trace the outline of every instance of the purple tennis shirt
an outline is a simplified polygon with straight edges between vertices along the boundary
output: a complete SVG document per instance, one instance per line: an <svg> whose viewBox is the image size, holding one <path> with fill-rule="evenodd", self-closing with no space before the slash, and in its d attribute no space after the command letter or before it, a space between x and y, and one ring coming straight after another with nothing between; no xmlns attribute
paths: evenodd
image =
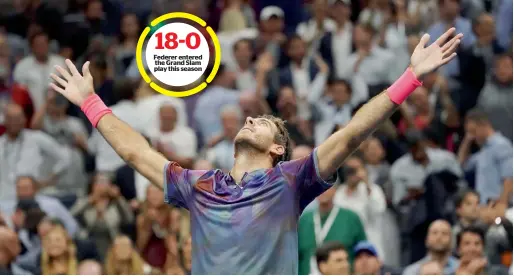
<svg viewBox="0 0 514 276"><path fill-rule="evenodd" d="M269 274L292 275L298 273L298 252L297 221L304 208L314 199L330 187L335 179L333 176L327 183L318 174L316 150L310 155L301 159L278 163L274 168L258 170L245 174L239 186L230 175L218 170L203 171L183 169L175 162L168 163L165 168L165 202L189 209L191 218L192 246L192 274L252 274L256 275Z"/></svg>

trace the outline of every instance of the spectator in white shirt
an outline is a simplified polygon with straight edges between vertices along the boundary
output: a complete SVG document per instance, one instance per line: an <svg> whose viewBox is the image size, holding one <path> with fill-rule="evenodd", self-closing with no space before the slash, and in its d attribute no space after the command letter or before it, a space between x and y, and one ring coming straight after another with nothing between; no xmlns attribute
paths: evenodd
<svg viewBox="0 0 514 276"><path fill-rule="evenodd" d="M345 182L337 190L334 196L334 203L339 206L352 210L359 216L363 224L368 240L375 245L380 256L385 256L385 251L383 246L382 229L382 222L381 218L386 209L386 202L384 194L381 188L368 180L367 171L365 167L364 162L360 157L354 155L345 162L343 167Z"/></svg>
<svg viewBox="0 0 514 276"><path fill-rule="evenodd" d="M309 95L309 101L315 108L317 116L314 131L315 144L318 145L324 141L333 133L338 129L346 125L350 121L352 114L352 106L350 103L352 93L350 85L346 80L335 80L330 83L327 95L328 96L322 97L323 90L317 91L312 91Z"/></svg>
<svg viewBox="0 0 514 276"><path fill-rule="evenodd" d="M233 70L237 76L236 81L236 89L240 91L255 91L256 87L256 83L255 74L252 61L254 54L253 48L251 40L247 39L242 39L233 44L233 49L234 57L236 62L235 67Z"/></svg>
<svg viewBox="0 0 514 276"><path fill-rule="evenodd" d="M124 79L116 83L114 92L120 99L117 104L111 106L112 112L119 118L133 128L141 132L143 129L137 107L134 101L135 83L130 80ZM88 141L88 151L95 155L96 171L109 172L113 172L125 164L122 158L119 156L98 131L94 130L94 131Z"/></svg>
<svg viewBox="0 0 514 276"><path fill-rule="evenodd" d="M348 79L356 75L360 75L368 86L384 85L392 82L394 70L390 70L394 56L390 51L381 48L374 42L375 30L369 25L361 24L355 27L353 37L356 49L356 52L350 55L345 63L345 68L343 74L342 72L343 77Z"/></svg>
<svg viewBox="0 0 514 276"><path fill-rule="evenodd" d="M330 11L336 25L333 31L329 32L320 40L319 51L324 60L328 63L331 69L331 74L337 78L345 78L343 76L346 60L353 51L354 46L352 41L353 31L353 25L350 20L351 12L351 0L335 0L330 6Z"/></svg>
<svg viewBox="0 0 514 276"><path fill-rule="evenodd" d="M48 84L50 81L50 74L56 65L65 66L64 59L57 55L49 53L49 38L47 34L43 32L38 32L29 37L30 46L32 50L32 54L22 59L16 66L14 70L13 77L16 82L27 86L36 110L42 106L45 102L48 89Z"/></svg>
<svg viewBox="0 0 514 276"><path fill-rule="evenodd" d="M159 114L159 128L152 128L147 132L147 136L150 138L152 145L164 155L168 160L172 160L178 163L183 167L188 168L192 166L193 161L197 154L197 138L194 130L186 126L177 125L178 119L178 114L173 104L169 103L165 103L160 107Z"/></svg>
<svg viewBox="0 0 514 276"><path fill-rule="evenodd" d="M50 135L67 151L70 156L71 160L69 167L55 186L50 189L45 189L44 193L51 193L57 195L83 195L86 186L85 163L83 151L87 151L87 130L82 121L78 118L66 115L66 111L69 106L68 100L63 96L53 91L49 91L48 97L45 103L36 113L32 119L31 125L32 129L39 129Z"/></svg>
<svg viewBox="0 0 514 276"><path fill-rule="evenodd" d="M329 11L328 6L327 0L314 0L312 4L312 18L305 22L300 23L297 28L296 32L303 40L309 44L320 38L326 32L330 32L336 29L336 23L331 19L327 16Z"/></svg>
<svg viewBox="0 0 514 276"><path fill-rule="evenodd" d="M70 158L67 152L54 139L43 132L25 129L26 119L21 107L15 104L9 104L4 111L5 119L6 133L0 137L0 198L7 199L15 197L15 182L17 177L21 175L33 175L44 188L55 183L61 175L68 168L70 162Z"/></svg>

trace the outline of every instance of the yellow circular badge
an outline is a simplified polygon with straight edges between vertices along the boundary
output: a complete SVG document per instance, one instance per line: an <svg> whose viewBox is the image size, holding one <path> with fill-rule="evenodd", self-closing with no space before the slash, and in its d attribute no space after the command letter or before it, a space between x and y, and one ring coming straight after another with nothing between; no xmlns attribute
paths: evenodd
<svg viewBox="0 0 514 276"><path fill-rule="evenodd" d="M143 31L138 40L136 51L136 60L138 69L143 79L156 91L162 94L173 97L185 97L201 92L214 78L219 68L221 60L221 52L219 40L211 27L207 25L205 21L198 17L192 14L180 12L176 12L163 15L153 20ZM171 22L161 26L156 25L170 19L182 19L196 23L206 30L214 47L214 60L213 67L207 78L202 83L191 89L183 91L172 91L164 88L152 80L144 66L143 60L145 60L151 75L161 82L173 87L183 87L196 82L206 72L211 57L210 53L209 44L202 32L191 24L180 22ZM153 28L155 30L149 38L144 51L143 50L147 37Z"/></svg>

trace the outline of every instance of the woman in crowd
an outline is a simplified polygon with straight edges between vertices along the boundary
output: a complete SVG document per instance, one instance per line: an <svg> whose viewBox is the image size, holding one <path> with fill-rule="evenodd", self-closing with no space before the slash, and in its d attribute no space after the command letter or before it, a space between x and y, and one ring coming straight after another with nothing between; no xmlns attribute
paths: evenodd
<svg viewBox="0 0 514 276"><path fill-rule="evenodd" d="M131 209L128 203L120 194L118 187L113 184L107 174L97 173L94 177L90 189L88 198L82 198L72 207L71 212L83 226L83 232L81 233L84 237L88 237L95 241L100 257L103 259L109 246L114 239L120 232L122 226L131 224L134 219Z"/></svg>
<svg viewBox="0 0 514 276"><path fill-rule="evenodd" d="M72 275L77 274L77 264L76 247L73 241L64 228L60 227L53 227L44 237L42 242L41 265L41 275Z"/></svg>

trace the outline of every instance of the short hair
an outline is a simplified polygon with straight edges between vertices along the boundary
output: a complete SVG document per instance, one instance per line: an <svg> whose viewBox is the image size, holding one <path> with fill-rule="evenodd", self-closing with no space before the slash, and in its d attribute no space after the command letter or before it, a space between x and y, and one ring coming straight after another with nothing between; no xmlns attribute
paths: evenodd
<svg viewBox="0 0 514 276"><path fill-rule="evenodd" d="M488 116L486 112L479 108L473 108L466 113L465 120L468 121L474 122L478 124L490 124L490 121Z"/></svg>
<svg viewBox="0 0 514 276"><path fill-rule="evenodd" d="M331 78L328 83L330 86L334 85L341 84L345 85L347 88L349 93L351 94L352 92L352 87L351 82L345 79L339 78Z"/></svg>
<svg viewBox="0 0 514 276"><path fill-rule="evenodd" d="M455 207L458 208L461 206L465 198L470 194L472 194L476 196L480 199L480 196L478 192L472 189L466 189L458 193L455 202Z"/></svg>
<svg viewBox="0 0 514 276"><path fill-rule="evenodd" d="M362 23L357 25L364 30L366 32L372 35L373 36L375 36L377 32L375 28L369 23Z"/></svg>
<svg viewBox="0 0 514 276"><path fill-rule="evenodd" d="M292 142L288 131L286 127L286 121L272 115L263 115L258 118L263 118L271 121L277 127L278 131L275 135L274 142L284 147L285 149L284 154L283 154L274 160L273 165L274 166L281 162L290 160L292 152Z"/></svg>
<svg viewBox="0 0 514 276"><path fill-rule="evenodd" d="M484 244L485 238L485 232L482 228L475 226L468 226L470 227L466 227L463 229L458 233L456 238L457 240L456 242L457 248L460 247L461 242L464 234L467 233L475 234L479 236L482 242L482 244Z"/></svg>
<svg viewBox="0 0 514 276"><path fill-rule="evenodd" d="M33 46L34 40L39 37L41 36L45 36L48 40L49 39L49 35L46 32L39 30L30 35L30 37L28 39L30 47L31 46Z"/></svg>
<svg viewBox="0 0 514 276"><path fill-rule="evenodd" d="M317 249L315 254L316 256L316 260L318 265L318 267L321 262L327 262L329 258L331 253L337 251L346 251L346 249L343 244L337 241L332 241L325 243Z"/></svg>
<svg viewBox="0 0 514 276"><path fill-rule="evenodd" d="M134 98L135 96L136 90L138 86L137 85L135 80L128 78L123 78L118 80L114 83L113 91L115 96L115 97L118 101L121 100L130 100Z"/></svg>
<svg viewBox="0 0 514 276"><path fill-rule="evenodd" d="M288 49L289 48L291 43L296 40L300 40L300 41L304 42L303 38L299 35L297 34L293 34L288 37L286 42L285 45L286 48L284 49Z"/></svg>

